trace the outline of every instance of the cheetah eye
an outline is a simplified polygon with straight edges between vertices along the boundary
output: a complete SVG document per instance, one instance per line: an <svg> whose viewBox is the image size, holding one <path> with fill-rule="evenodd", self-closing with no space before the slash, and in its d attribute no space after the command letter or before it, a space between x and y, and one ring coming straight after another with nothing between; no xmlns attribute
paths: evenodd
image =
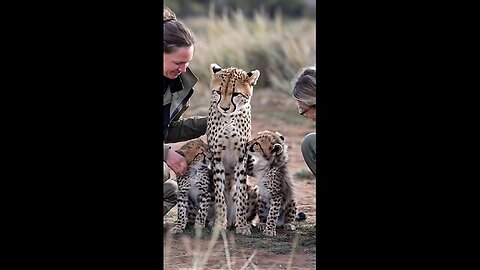
<svg viewBox="0 0 480 270"><path fill-rule="evenodd" d="M213 92L219 95L222 93L218 90L213 90Z"/></svg>
<svg viewBox="0 0 480 270"><path fill-rule="evenodd" d="M235 97L241 94L239 93L232 93L232 96Z"/></svg>

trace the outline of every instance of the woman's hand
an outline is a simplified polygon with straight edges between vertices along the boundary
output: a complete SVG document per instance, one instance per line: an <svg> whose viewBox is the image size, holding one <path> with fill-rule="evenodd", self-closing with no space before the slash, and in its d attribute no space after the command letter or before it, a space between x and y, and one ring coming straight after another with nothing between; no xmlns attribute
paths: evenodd
<svg viewBox="0 0 480 270"><path fill-rule="evenodd" d="M174 171L176 175L181 176L185 175L187 170L187 164L185 159L182 155L178 154L175 150L169 149L167 155L166 161L165 161L169 168L170 168Z"/></svg>

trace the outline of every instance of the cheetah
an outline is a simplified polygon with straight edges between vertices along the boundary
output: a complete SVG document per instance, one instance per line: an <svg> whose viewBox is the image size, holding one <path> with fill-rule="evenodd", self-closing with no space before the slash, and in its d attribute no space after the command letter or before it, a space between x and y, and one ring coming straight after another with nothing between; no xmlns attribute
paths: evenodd
<svg viewBox="0 0 480 270"><path fill-rule="evenodd" d="M197 207L198 215L195 211L195 227L204 228L209 208L212 204L212 199L211 195L213 191L212 173L209 167L211 155L208 151L207 145L200 139L196 139L187 142L176 152L185 157L187 164L187 171L186 175L177 177L177 181L179 189L177 206L178 210L177 219L174 226L171 230L172 233L181 233L185 228L189 219L192 215L192 211L187 211L193 207Z"/></svg>
<svg viewBox="0 0 480 270"><path fill-rule="evenodd" d="M260 199L258 187L255 183L247 183L247 203L248 207L247 214L247 226L252 227L253 225L252 223L256 216L259 206ZM189 196L188 211L187 209L188 220L187 225L194 225L195 223L196 216L198 212L198 204L194 202L194 200ZM215 214L214 201L213 199L214 195L212 191L211 198L212 198L205 223L206 225L210 226L214 226ZM234 228L234 226L230 224L229 228Z"/></svg>
<svg viewBox="0 0 480 270"><path fill-rule="evenodd" d="M247 72L236 67L223 68L213 62L210 66L212 95L207 122L207 143L212 156L212 163L216 219L215 226L223 230L232 225L236 226L236 232L245 235L251 235L251 229L246 220L247 207L246 203L247 199L246 184L247 180L246 167L246 145L251 135L251 111L250 100L253 93L253 88L261 73L257 70ZM234 188L236 193L231 194Z"/></svg>
<svg viewBox="0 0 480 270"><path fill-rule="evenodd" d="M259 229L267 236L276 236L276 227L281 227L285 226L287 229L294 230L297 228L291 223L295 220L302 220L306 218L303 212L297 214L297 209L294 194L292 180L287 166L288 162L287 146L285 142L285 138L278 132L274 132L266 130L259 133L247 143L248 161L248 174L254 176L256 182L259 188L260 198L258 213L260 222Z"/></svg>
<svg viewBox="0 0 480 270"><path fill-rule="evenodd" d="M213 185L213 179L211 170L209 165L211 156L207 149L207 145L200 139L196 139L186 143L176 152L184 156L187 161L187 174L177 179L179 187L179 193L177 207L178 211L177 218L175 225L171 230L172 234L181 233L189 225L195 225L196 228L203 228L207 223L211 226L214 222L215 217ZM247 213L247 220L250 225L253 220L256 216L259 202L259 193L258 188L254 183L247 185L248 210Z"/></svg>

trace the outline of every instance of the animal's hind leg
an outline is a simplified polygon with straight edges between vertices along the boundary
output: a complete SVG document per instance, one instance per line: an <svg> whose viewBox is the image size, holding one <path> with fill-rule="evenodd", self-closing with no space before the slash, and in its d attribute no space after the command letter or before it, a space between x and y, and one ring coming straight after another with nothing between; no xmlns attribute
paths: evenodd
<svg viewBox="0 0 480 270"><path fill-rule="evenodd" d="M296 230L296 228L294 224L292 224L295 219L296 214L297 210L296 202L294 200L290 200L292 201L287 205L285 213L285 228L291 230Z"/></svg>

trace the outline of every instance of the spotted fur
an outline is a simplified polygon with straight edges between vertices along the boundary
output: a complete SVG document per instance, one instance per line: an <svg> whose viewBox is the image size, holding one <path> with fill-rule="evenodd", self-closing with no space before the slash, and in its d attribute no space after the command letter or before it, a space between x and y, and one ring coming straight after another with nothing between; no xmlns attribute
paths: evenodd
<svg viewBox="0 0 480 270"><path fill-rule="evenodd" d="M177 152L186 158L187 164L187 171L186 175L177 177L177 181L179 190L177 203L178 213L175 226L171 229L172 233L181 233L185 228L189 218L193 213L187 209L195 207L195 227L204 228L208 210L212 203L212 199L211 195L213 191L212 175L209 166L211 157L208 151L207 145L200 139L196 139L188 142L181 147Z"/></svg>
<svg viewBox="0 0 480 270"><path fill-rule="evenodd" d="M292 181L288 168L288 160L287 147L284 136L279 133L266 130L259 133L247 143L247 148L249 159L249 171L254 177L259 188L260 198L260 203L258 211L260 222L259 227L265 235L272 236L276 235L276 227L285 227L295 231L295 227L292 223L295 219L297 215L297 210ZM306 217L302 212L301 215L300 219Z"/></svg>
<svg viewBox="0 0 480 270"><path fill-rule="evenodd" d="M211 87L212 93L206 131L208 146L212 156L212 168L213 172L216 222L216 226L222 229L226 229L227 225L235 225L237 233L250 236L251 231L246 218L247 213L246 168L246 145L251 135L251 111L250 100L253 93L253 87L256 83L261 73L257 70L247 72L241 69L233 67L227 68L222 68L216 64L211 64L210 68L211 74Z"/></svg>
<svg viewBox="0 0 480 270"><path fill-rule="evenodd" d="M258 185L254 184L247 183L247 203L248 207L247 214L247 224L251 229L252 223L256 216L257 216L257 212L259 207L259 198L260 198L259 194ZM188 212L187 210L188 220L187 226L195 223L196 216L198 212L198 204L196 203L189 197ZM213 191L211 195L212 199L211 204L208 211L207 218L205 224L211 226L214 224L215 216L215 207L213 198L214 194L213 195ZM231 228L235 227L232 224L230 227Z"/></svg>

